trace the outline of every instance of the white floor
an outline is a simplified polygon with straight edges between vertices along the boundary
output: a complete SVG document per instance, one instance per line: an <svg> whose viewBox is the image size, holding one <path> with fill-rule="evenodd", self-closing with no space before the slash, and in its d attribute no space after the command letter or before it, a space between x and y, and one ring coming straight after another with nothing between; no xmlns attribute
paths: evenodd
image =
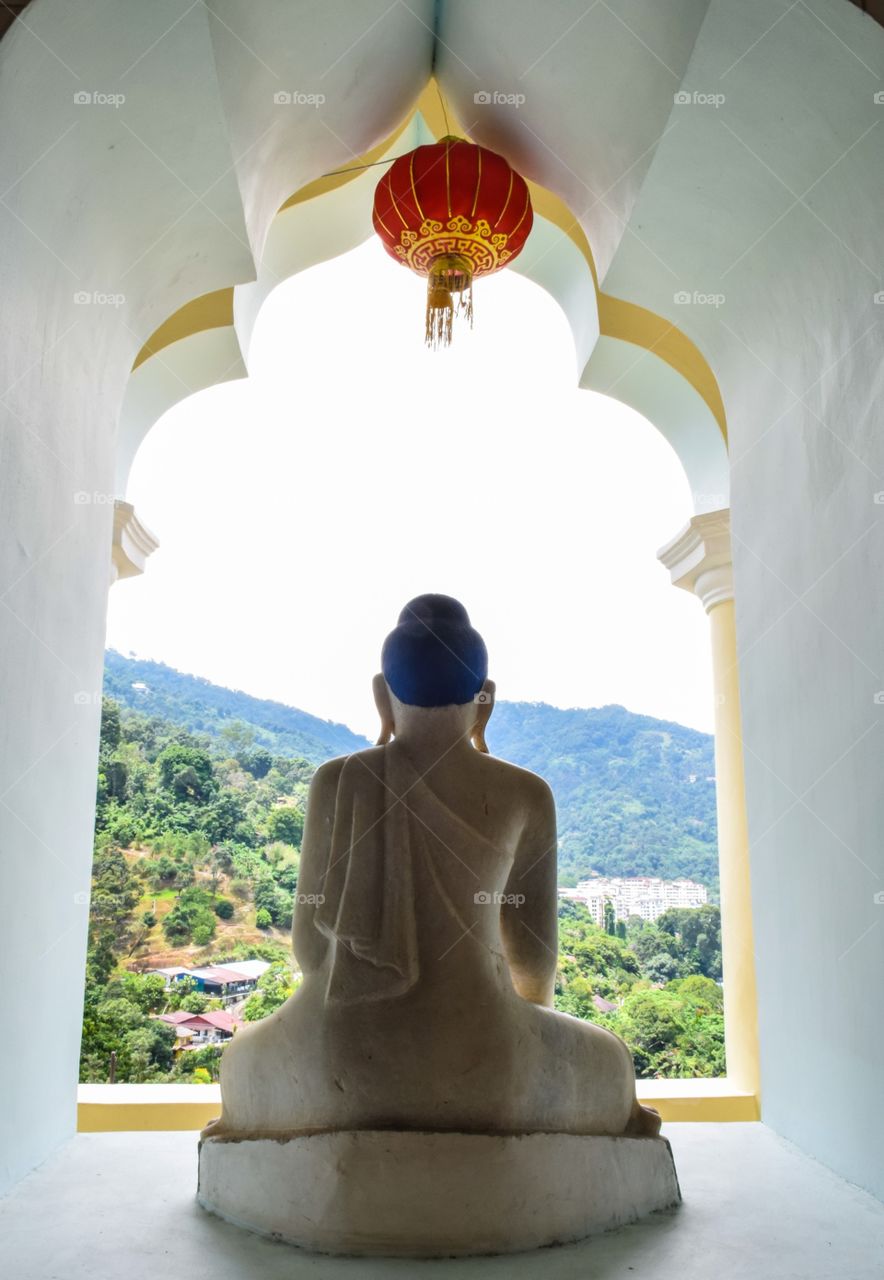
<svg viewBox="0 0 884 1280"><path fill-rule="evenodd" d="M803 1156L760 1124L669 1124L684 1200L681 1209L582 1244L510 1257L421 1263L317 1257L250 1235L209 1216L195 1204L196 1136L191 1133L81 1134L0 1201L0 1270L11 1280L145 1280L171 1275L197 1280L373 1280L416 1276L496 1280L761 1280L880 1280L884 1273L884 1205Z"/></svg>

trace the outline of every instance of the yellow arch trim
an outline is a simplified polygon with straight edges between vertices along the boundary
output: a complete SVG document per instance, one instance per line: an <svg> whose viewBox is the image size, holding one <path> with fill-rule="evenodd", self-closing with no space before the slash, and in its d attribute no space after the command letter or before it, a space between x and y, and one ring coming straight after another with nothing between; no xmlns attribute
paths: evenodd
<svg viewBox="0 0 884 1280"><path fill-rule="evenodd" d="M655 313L629 301L599 291L597 297L599 312L600 331L604 335L632 343L661 358L684 377L695 389L711 411L727 444L727 429L725 409L718 384L710 366L698 348L679 328Z"/></svg>
<svg viewBox="0 0 884 1280"><path fill-rule="evenodd" d="M564 202L550 190L528 181L532 203L538 214L559 228L573 242L589 266L595 288L601 335L629 342L664 360L696 390L712 413L727 443L726 413L716 377L701 351L678 327L650 310L601 291L591 247L581 225ZM456 117L449 105L443 101L435 79L431 78L407 116L389 137L337 173L323 176L305 185L281 205L280 212L341 187L358 176L364 166L380 162L419 112L436 138L449 134ZM232 287L196 297L170 316L150 337L136 357L133 370L168 345L202 330L233 325L233 291Z"/></svg>
<svg viewBox="0 0 884 1280"><path fill-rule="evenodd" d="M149 358L171 344L198 332L216 328L233 326L233 286L195 297L175 312L157 328L140 350L133 365L133 372Z"/></svg>

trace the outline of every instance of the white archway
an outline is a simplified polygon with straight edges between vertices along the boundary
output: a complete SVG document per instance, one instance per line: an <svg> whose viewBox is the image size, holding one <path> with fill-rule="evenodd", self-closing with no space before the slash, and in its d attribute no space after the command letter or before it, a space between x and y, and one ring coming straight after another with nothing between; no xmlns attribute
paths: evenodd
<svg viewBox="0 0 884 1280"><path fill-rule="evenodd" d="M880 637L884 612L877 574L884 544L882 434L876 429L883 246L871 210L882 202L878 88L884 77L884 31L843 0L785 6L772 28L766 7L715 0L634 0L623 23L614 5L557 7L558 31L533 0L412 0L408 6L373 0L288 1L199 0L183 13L178 0L35 0L0 45L0 158L5 176L0 216L3 537L0 541L3 736L0 740L0 889L12 910L4 939L10 959L6 1018L17 1048L0 1063L2 1186L9 1186L72 1132L93 814L92 800L119 415L134 361L150 335L188 301L256 279L280 204L322 174L345 167L402 125L434 66L467 131L571 204L597 255L604 297L661 316L713 365L728 419L749 814L753 853L766 1118L821 1160L880 1194L884 1119L869 1112L884 1044L884 1020L870 1018L884 945L873 888L881 872ZM599 343L586 380L641 401L651 395L663 332L637 367ZM177 372L215 381L242 356L218 333ZM675 432L703 415L665 386L657 398ZM324 111L281 108L274 93L308 86L326 95ZM521 76L525 100L517 113L495 103L478 112L477 92L514 89ZM677 305L679 292L713 293L725 279L726 309ZM54 1026L53 1054L22 1033L36 1010ZM717 487L714 460L700 454L694 492ZM173 392L156 388L154 408ZM703 100L721 89L719 108Z"/></svg>
<svg viewBox="0 0 884 1280"><path fill-rule="evenodd" d="M232 287L232 297L194 314L195 331L178 337L172 317L147 343L127 383L120 416L115 492L124 499L127 474L142 439L163 413L190 394L219 382L246 376L252 333L262 306L274 288L301 271L342 254L371 237L371 206L380 171L377 160L349 177L345 183L307 198L288 200L270 224L255 280ZM597 290L592 265L570 235L549 218L536 211L532 234L512 269L545 289L564 311L572 334L579 385L623 401L653 423L674 449L687 475L697 513L728 506L729 474L726 442L710 407L685 375L655 352L621 337L601 334ZM436 138L419 111L383 153L390 158Z"/></svg>

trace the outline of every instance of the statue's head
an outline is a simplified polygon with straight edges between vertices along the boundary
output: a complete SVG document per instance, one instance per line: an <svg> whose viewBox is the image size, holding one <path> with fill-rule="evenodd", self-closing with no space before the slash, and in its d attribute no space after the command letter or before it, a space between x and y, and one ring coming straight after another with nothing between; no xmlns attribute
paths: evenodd
<svg viewBox="0 0 884 1280"><path fill-rule="evenodd" d="M395 714L392 700L408 708L461 708L476 746L485 751L483 732L493 705L493 683L488 680L488 654L481 636L471 625L466 609L456 599L440 594L426 594L411 600L401 611L396 628L387 636L382 649L382 674L375 680L375 694L383 724L381 740L386 741L394 730Z"/></svg>

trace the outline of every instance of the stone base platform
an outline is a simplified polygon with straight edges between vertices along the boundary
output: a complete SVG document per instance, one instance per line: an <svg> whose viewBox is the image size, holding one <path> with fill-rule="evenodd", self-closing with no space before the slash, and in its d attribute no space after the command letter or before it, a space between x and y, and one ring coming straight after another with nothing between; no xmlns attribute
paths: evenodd
<svg viewBox="0 0 884 1280"><path fill-rule="evenodd" d="M572 1241L630 1223L655 1211L673 1208L681 1199L669 1143L661 1138L601 1137L546 1133L511 1136L444 1132L346 1131L276 1139L207 1138L200 1145L198 1201L204 1208L238 1226L318 1252L345 1255L432 1258L511 1253Z"/></svg>

